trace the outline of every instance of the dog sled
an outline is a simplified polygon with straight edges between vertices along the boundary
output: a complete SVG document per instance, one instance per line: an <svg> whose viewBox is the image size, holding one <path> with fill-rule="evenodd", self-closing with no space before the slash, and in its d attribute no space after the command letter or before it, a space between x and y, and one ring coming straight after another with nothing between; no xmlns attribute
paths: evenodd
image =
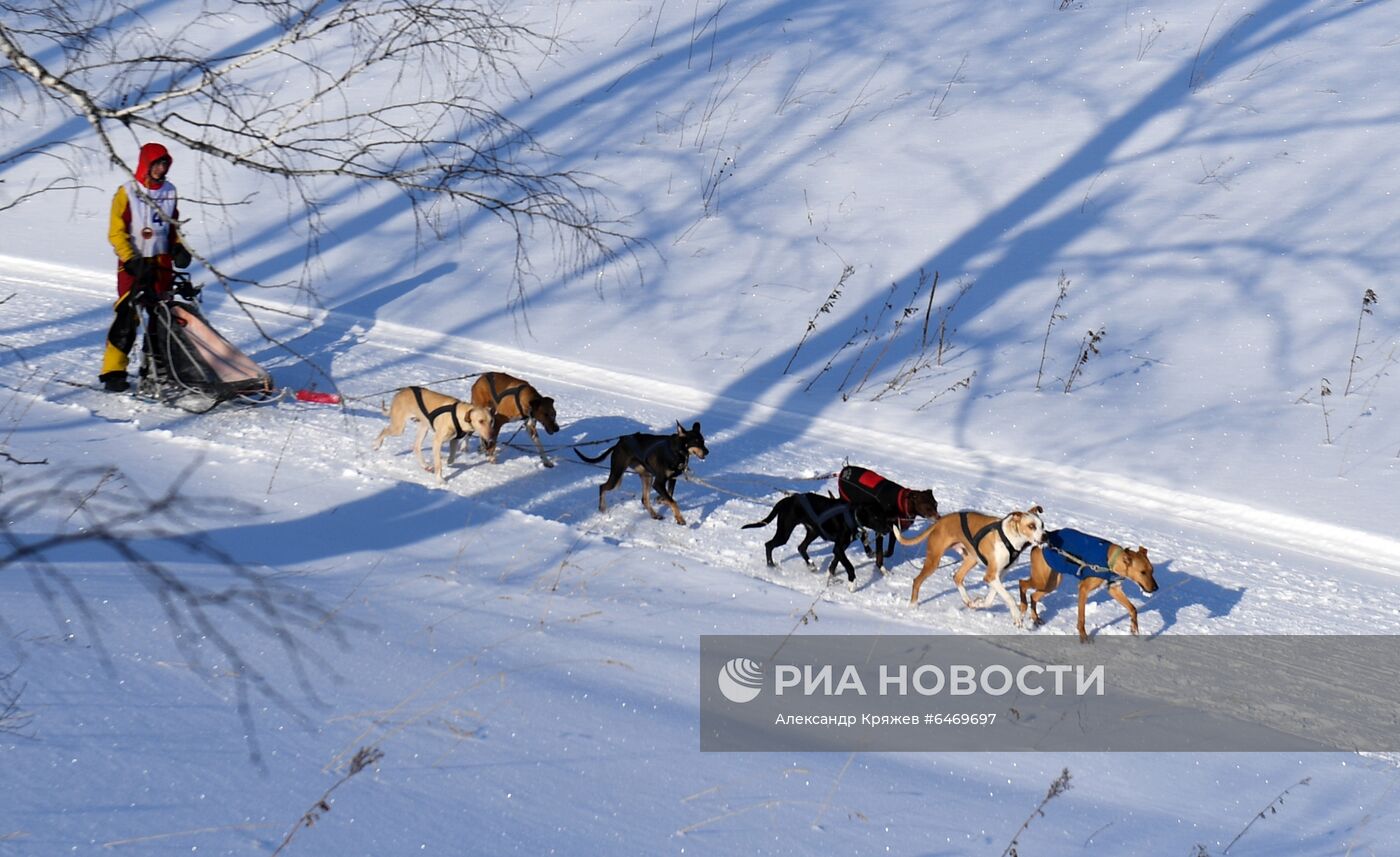
<svg viewBox="0 0 1400 857"><path fill-rule="evenodd" d="M212 328L197 307L201 291L184 272L176 272L172 291L163 299L155 301L145 308L147 322L143 336L138 394L195 413L207 412L221 403L233 400L256 402L272 398L275 392L271 375Z"/></svg>

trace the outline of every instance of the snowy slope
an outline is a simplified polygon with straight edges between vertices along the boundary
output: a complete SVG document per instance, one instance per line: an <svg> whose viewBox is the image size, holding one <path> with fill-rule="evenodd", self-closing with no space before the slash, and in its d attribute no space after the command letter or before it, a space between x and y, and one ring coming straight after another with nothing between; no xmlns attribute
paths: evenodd
<svg viewBox="0 0 1400 857"><path fill-rule="evenodd" d="M470 211L426 233L399 197L326 182L314 246L306 211L279 186L194 153L175 152L190 233L225 269L267 284L303 282L311 291L271 288L258 294L681 384L807 416L844 414L844 421L927 438L971 452L1081 467L1352 528L1385 532L1388 515L1374 499L1394 494L1400 446L1388 424L1396 404L1397 304L1384 285L1400 261L1391 236L1400 216L1388 81L1400 75L1399 32L1384 3L1190 0L1164 10L1137 3L987 4L888 2L852 8L840 2L660 3L594 0L520 7L519 17L564 38L548 56L521 61L525 90L502 94L503 108L558 154L554 166L588 171L645 248L631 265L574 276L555 272L548 242L538 235L539 280L528 285L524 309L512 309L511 242ZM82 188L28 203L7 216L1 252L96 269L111 259L102 222L117 172L94 159L79 160ZM265 34L251 6L184 22L183 38L212 45ZM12 154L60 133L88 139L57 110L34 110L3 133ZM63 173L63 161L19 155L3 176L12 194ZM1085 331L1102 329L1105 339L1066 395ZM1364 290L1381 298L1357 331ZM1047 337L1062 274L1069 288ZM916 312L895 337L894 320L906 306ZM829 313L818 312L840 283Z"/></svg>
<svg viewBox="0 0 1400 857"><path fill-rule="evenodd" d="M805 569L789 545L775 570L762 565L762 531L740 530L786 490L826 490L846 459L935 492L943 510L1045 507L1047 521L1150 547L1161 589L1138 602L1143 634L1400 634L1393 499L1400 460L1395 226L1400 223L1392 84L1400 74L1400 27L1391 4L1348 0L1022 3L570 0L510 10L561 41L521 60L522 83L500 105L556 153L555 167L588 171L644 246L629 266L574 275L556 267L544 235L523 306L511 299L513 244L490 219L466 210L425 231L401 198L328 181L319 185L321 234L282 186L181 149L173 166L192 240L223 267L268 286L207 298L212 321L289 386L339 390L344 409L284 401L193 416L91 388L112 298L105 218L117 171L89 153L91 131L46 99L7 100L0 135L0 503L40 497L5 520L14 539L93 533L80 505L112 515L180 484L182 503L154 519L115 523L123 544L175 571L213 621L165 601L124 557L88 541L0 575L0 710L9 694L32 719L0 734L0 853L269 854L360 748L377 745L385 759L332 793L332 810L288 845L289 854L999 854L1063 767L1075 779L1021 837L1021 854L1230 855L1391 854L1400 840L1394 759L1337 754L700 754L698 637L711 633L1010 633L1006 609L964 610L944 569L906 606L917 554L902 548L887 579L862 560L854 593ZM410 459L407 437L371 451L391 392L413 382L460 394L488 368L524 375L560 403L555 468L542 468L522 431L494 468L471 452L441 488ZM631 475L597 513L599 469L579 463L565 446L639 430L662 431L700 420L712 453L677 490L689 526L647 519ZM257 4L156 5L147 18L211 52L268 38ZM1099 596L1087 612L1092 634L1127 634L1122 608ZM1074 597L1057 592L1037 634L1074 634ZM75 166L78 186L8 204ZM1106 334L1066 392L1086 329Z"/></svg>

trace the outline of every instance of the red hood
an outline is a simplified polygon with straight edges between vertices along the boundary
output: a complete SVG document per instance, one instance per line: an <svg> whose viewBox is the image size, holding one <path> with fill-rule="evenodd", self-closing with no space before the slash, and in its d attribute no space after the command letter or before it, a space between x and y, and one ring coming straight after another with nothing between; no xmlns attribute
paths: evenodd
<svg viewBox="0 0 1400 857"><path fill-rule="evenodd" d="M155 161L162 158L173 160L165 146L158 143L146 143L140 148L138 163L135 173L135 179L144 186L154 189L160 186L163 182L152 184L148 177L150 165Z"/></svg>

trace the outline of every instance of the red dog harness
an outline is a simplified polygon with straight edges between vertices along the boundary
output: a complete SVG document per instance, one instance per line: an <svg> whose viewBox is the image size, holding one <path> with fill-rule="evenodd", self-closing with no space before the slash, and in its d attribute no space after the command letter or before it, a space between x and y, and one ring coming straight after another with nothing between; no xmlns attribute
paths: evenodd
<svg viewBox="0 0 1400 857"><path fill-rule="evenodd" d="M874 503L886 507L891 506L898 511L897 523L901 530L906 530L912 526L916 515L911 506L910 489L899 485L868 469L851 466L842 469L838 483L840 498L852 502ZM859 487L865 496L852 498L849 489L853 487Z"/></svg>

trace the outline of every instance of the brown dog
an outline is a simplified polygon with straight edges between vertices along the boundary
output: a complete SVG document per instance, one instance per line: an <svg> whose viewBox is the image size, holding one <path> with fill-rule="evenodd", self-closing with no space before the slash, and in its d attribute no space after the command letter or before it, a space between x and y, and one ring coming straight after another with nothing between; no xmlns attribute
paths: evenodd
<svg viewBox="0 0 1400 857"><path fill-rule="evenodd" d="M978 609L990 606L995 595L1000 595L1011 610L1014 624L1019 628L1022 624L1021 612L1000 580L1002 572L1014 562L1024 548L1041 544L1045 533L1041 516L1042 508L1037 505L1024 512L1013 512L1001 518L971 511L963 511L942 517L913 539L905 539L898 528L894 528L894 536L903 545L915 545L927 539L928 545L922 569L913 581L910 604L916 607L922 582L936 570L944 553L950 549L958 549L962 554L962 563L954 573L954 581L966 605ZM985 580L991 591L981 599L974 601L968 596L963 579L979 561L986 567Z"/></svg>
<svg viewBox="0 0 1400 857"><path fill-rule="evenodd" d="M449 443L448 465L454 463L458 444L464 438L476 434L487 441L494 441L492 411L422 387L412 386L397 391L386 411L391 423L379 434L373 448L378 450L387 436L401 436L408 420L416 420L420 423L413 446L419 462L427 470L435 472L439 481L444 482L441 448L444 441ZM430 468L422 454L422 441L431 430L433 437L434 465Z"/></svg>
<svg viewBox="0 0 1400 857"><path fill-rule="evenodd" d="M497 463L497 444L494 439L499 437L500 428L507 422L522 420L546 467L553 467L553 462L547 457L537 433L537 423L543 426L548 434L554 434L559 430L553 398L541 396L535 387L522 379L501 372L488 372L480 376L474 383L471 390L471 401L473 405L492 408L495 414L492 441L489 447L490 462Z"/></svg>
<svg viewBox="0 0 1400 857"><path fill-rule="evenodd" d="M1147 548L1140 546L1135 550L1128 550L1111 542L1070 529L1047 531L1043 547L1034 547L1030 557L1031 579L1019 581L1022 616L1029 607L1035 625L1042 624L1037 608L1042 599L1057 588L1063 576L1069 575L1078 579L1078 631L1081 642L1091 642L1085 628L1085 604L1090 593L1107 584L1110 596L1126 608L1130 616L1132 635L1139 634L1137 609L1122 590L1123 579L1133 580L1146 594L1157 591L1153 565L1147 557Z"/></svg>

